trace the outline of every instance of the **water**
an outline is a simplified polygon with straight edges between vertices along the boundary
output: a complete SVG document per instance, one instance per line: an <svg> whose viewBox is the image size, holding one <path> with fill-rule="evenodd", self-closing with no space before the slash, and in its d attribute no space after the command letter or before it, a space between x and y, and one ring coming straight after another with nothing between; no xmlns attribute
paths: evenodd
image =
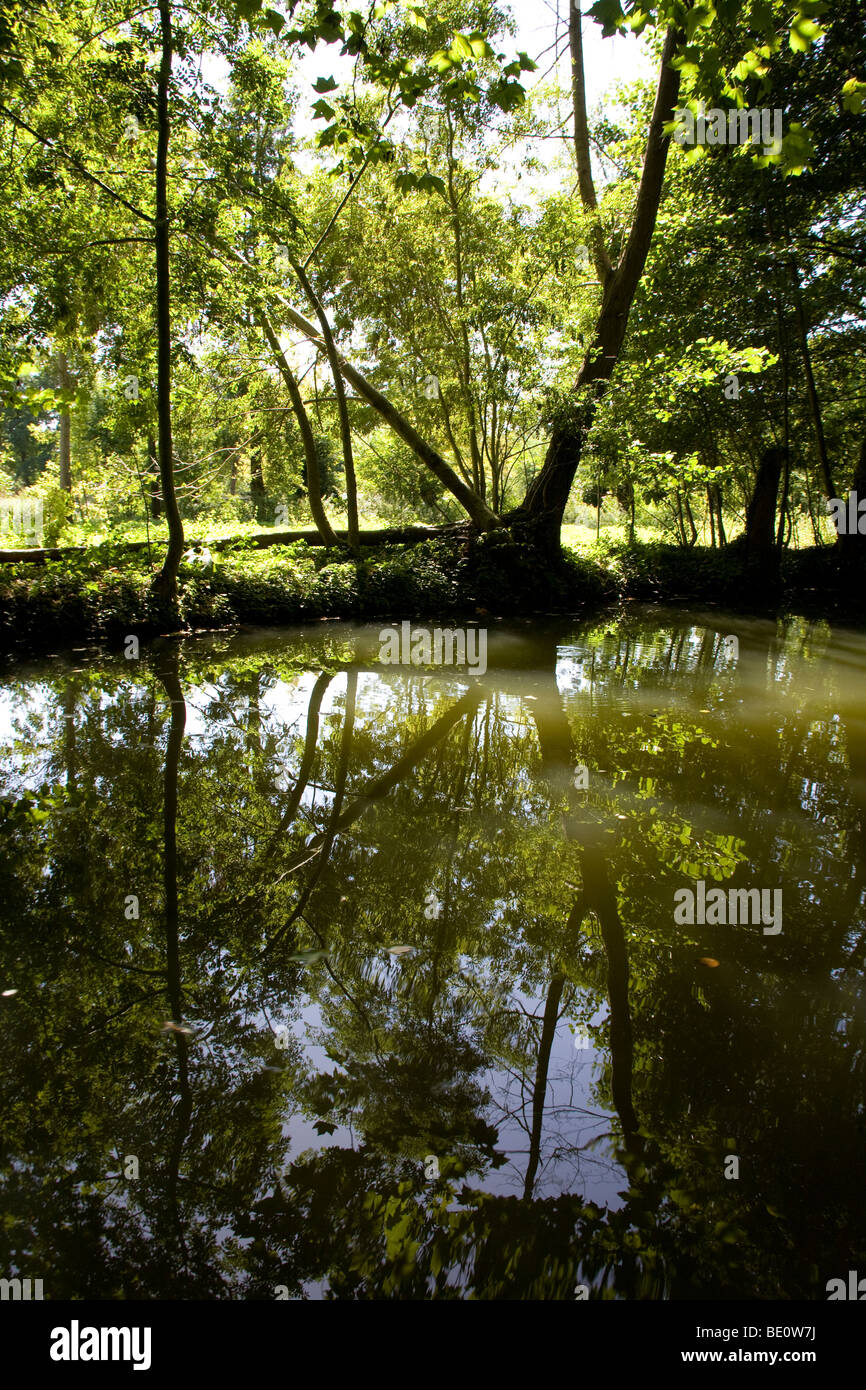
<svg viewBox="0 0 866 1390"><path fill-rule="evenodd" d="M75 653L7 674L0 685L0 733L4 764L0 930L2 1177L0 1275L42 1278L46 1298L561 1298L821 1298L829 1280L866 1267L864 1200L864 862L866 858L866 636L795 618L777 623L637 608L622 617L553 626L490 627L486 673L381 664L378 630L338 625L157 644L135 660ZM675 921L675 894L719 887L782 891L778 930L761 919Z"/></svg>

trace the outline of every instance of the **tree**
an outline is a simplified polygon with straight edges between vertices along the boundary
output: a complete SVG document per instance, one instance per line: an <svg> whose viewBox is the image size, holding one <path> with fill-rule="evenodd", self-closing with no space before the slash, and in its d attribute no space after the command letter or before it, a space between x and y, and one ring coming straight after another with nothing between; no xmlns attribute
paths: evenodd
<svg viewBox="0 0 866 1390"><path fill-rule="evenodd" d="M169 95L173 50L170 0L159 0L160 45L160 62L157 95L157 134L154 239L156 268L157 364L157 417L159 464L163 505L169 532L169 542L163 565L153 583L154 590L165 598L173 598L176 593L178 568L184 549L184 533L175 491L171 407L171 369L172 346L171 311L170 237L168 194L168 158L170 131Z"/></svg>

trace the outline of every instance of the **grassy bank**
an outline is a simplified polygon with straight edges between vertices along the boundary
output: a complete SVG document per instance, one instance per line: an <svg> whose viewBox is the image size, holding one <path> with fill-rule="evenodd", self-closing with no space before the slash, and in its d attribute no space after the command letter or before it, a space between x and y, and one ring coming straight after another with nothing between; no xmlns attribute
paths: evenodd
<svg viewBox="0 0 866 1390"><path fill-rule="evenodd" d="M535 613L578 613L620 600L699 604L757 611L788 608L859 622L863 613L863 573L842 560L834 547L786 553L776 585L756 576L736 550L685 549L656 543L630 546L608 542L581 556L565 551L561 565L541 567L532 553L498 531L469 544L465 539L430 540L415 546L386 546L364 551L359 561L313 549L302 542L256 552L243 544L217 555L212 574L189 565L182 568L177 608L155 598L150 591L151 572L144 557L118 546L101 546L82 556L41 565L5 564L0 568L0 651L7 654L48 652L93 644L119 646L132 632L142 639L170 632L297 624L327 618L379 620L525 615Z"/></svg>

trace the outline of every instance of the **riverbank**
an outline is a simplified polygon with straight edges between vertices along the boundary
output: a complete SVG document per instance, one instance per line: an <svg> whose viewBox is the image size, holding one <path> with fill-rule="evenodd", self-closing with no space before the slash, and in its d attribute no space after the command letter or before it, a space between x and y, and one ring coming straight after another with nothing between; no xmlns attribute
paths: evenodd
<svg viewBox="0 0 866 1390"><path fill-rule="evenodd" d="M419 544L365 548L358 560L311 547L304 540L259 551L247 542L217 554L207 572L199 565L183 565L176 606L150 593L151 571L142 552L121 546L104 546L36 566L26 563L0 565L0 653L5 656L41 654L81 646L121 647L131 633L141 640L164 634L306 623L326 619L449 619L581 613L615 602L632 600L717 606L758 613L797 610L859 625L864 620L864 570L831 547L785 553L775 580L749 566L739 550L686 549L662 544L608 544L587 555L564 552L560 565L540 566L534 553L499 531L470 541L466 534L426 540Z"/></svg>

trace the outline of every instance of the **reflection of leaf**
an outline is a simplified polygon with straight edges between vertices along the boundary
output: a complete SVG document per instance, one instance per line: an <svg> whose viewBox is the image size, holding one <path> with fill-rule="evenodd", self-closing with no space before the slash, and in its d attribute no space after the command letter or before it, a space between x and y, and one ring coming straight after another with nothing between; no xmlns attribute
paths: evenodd
<svg viewBox="0 0 866 1390"><path fill-rule="evenodd" d="M293 954L288 957L288 960L300 963L305 965L309 965L328 957L329 952L319 949L308 949Z"/></svg>
<svg viewBox="0 0 866 1390"><path fill-rule="evenodd" d="M336 1131L337 1127L335 1124L322 1120L319 1120L314 1123L314 1128L319 1135L332 1134Z"/></svg>
<svg viewBox="0 0 866 1390"><path fill-rule="evenodd" d="M671 1200L683 1210L695 1204L692 1194L681 1189L672 1189L669 1194Z"/></svg>

